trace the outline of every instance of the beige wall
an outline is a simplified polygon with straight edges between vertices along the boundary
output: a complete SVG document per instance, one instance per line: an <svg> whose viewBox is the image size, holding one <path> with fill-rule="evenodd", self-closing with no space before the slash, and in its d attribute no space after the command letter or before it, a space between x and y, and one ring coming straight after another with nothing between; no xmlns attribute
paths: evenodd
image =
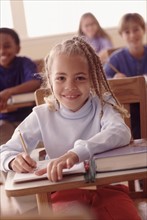
<svg viewBox="0 0 147 220"><path fill-rule="evenodd" d="M31 38L24 40L22 40L21 45L21 50L20 55L22 55L27 56L33 59L37 59L44 58L46 55L54 45L66 39L68 39L74 36L76 34L74 33L68 33L70 34L66 34L51 36L41 37L35 38ZM114 47L120 47L124 46L124 42L123 41L118 33L116 28L108 28L110 29L106 29L106 30L111 37L113 42ZM147 42L147 37L145 40L146 44Z"/></svg>

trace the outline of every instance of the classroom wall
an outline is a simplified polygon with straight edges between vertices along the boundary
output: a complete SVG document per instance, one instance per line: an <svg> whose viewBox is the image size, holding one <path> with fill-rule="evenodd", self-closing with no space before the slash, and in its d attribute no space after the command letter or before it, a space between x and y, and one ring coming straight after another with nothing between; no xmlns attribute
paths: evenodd
<svg viewBox="0 0 147 220"><path fill-rule="evenodd" d="M70 38L74 36L77 33L65 33L67 34L63 34L51 36L41 37L35 38L31 38L22 40L21 45L21 50L20 55L27 56L33 59L37 59L44 58L46 55L54 45L62 41ZM124 43L117 31L117 28L108 28L110 29L106 29L107 33L111 36L114 47L123 47L124 45ZM144 41L147 45L147 36L144 40Z"/></svg>

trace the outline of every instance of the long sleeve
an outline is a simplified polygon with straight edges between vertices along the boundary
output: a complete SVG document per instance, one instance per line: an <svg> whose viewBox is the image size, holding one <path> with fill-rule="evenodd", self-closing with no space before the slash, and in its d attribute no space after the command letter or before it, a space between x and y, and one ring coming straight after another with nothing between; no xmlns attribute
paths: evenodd
<svg viewBox="0 0 147 220"><path fill-rule="evenodd" d="M22 144L21 143L19 134L18 129L20 130L23 136L25 142L28 148L29 153L35 148L40 140L42 140L41 134L40 132L38 120L37 120L35 112L32 112L16 129L11 139L5 144L0 147L0 163L1 165L0 170L7 172L9 169L8 165L11 160L16 157L17 154L23 152Z"/></svg>
<svg viewBox="0 0 147 220"><path fill-rule="evenodd" d="M103 116L101 120L101 131L89 139L87 140L77 140L74 145L74 149L70 150L78 155L80 161L82 161L91 158L94 154L101 153L108 150L118 147L124 146L130 143L131 135L129 128L128 128L120 114L115 110L114 110L112 106L108 104L105 104L104 108L104 112Z"/></svg>

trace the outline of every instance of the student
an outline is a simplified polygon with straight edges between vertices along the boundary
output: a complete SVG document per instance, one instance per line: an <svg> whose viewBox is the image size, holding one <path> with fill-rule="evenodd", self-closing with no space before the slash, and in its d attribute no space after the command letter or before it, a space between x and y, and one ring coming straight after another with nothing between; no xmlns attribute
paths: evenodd
<svg viewBox="0 0 147 220"><path fill-rule="evenodd" d="M143 40L144 38L146 28L145 27L145 22L143 18L140 14L134 13L129 13L124 15L121 19L119 26L119 32L126 45L126 47L119 50L118 50L111 55L108 61L108 63L106 63L104 67L107 77L112 78L120 78L136 76L143 75L147 75L147 46L144 46ZM119 72L114 71L109 64L110 62L118 71Z"/></svg>
<svg viewBox="0 0 147 220"><path fill-rule="evenodd" d="M48 97L48 103L35 107L32 112L18 127L15 131L12 137L6 144L2 146L0 154L1 158L1 169L6 172L10 170L17 172L32 172L36 166L36 162L28 155L23 152L19 135L18 129L21 131L29 152L33 151L39 140L43 141L49 159L53 159L47 166L47 168L36 171L36 175L41 175L47 172L48 179L51 181L60 181L62 178L62 172L63 168L70 168L75 164L91 158L94 154L104 152L104 151L129 144L131 137L130 131L124 122L123 116L127 116L126 110L121 107L110 89L104 74L100 60L90 45L83 40L76 37L54 47L45 61L46 71L46 77L47 87L51 89L52 95ZM62 202L66 204L66 202L76 200L92 208L98 219L133 219L135 220L140 219L134 206L127 193L125 186L118 186L110 186L91 191L79 189L55 193L52 194L52 200L54 204L54 208L60 206ZM21 205L22 209L25 206Z"/></svg>
<svg viewBox="0 0 147 220"><path fill-rule="evenodd" d="M21 93L32 92L39 88L40 84L40 80L38 80L33 76L37 71L36 65L28 58L24 57L17 56L20 50L20 40L18 34L14 30L7 28L0 28L0 145L7 142L10 138L18 124L23 120L24 120L27 115L31 113L32 109L33 108L29 107L21 108L15 111L7 113L1 113L1 111L5 109L8 99L13 95Z"/></svg>
<svg viewBox="0 0 147 220"><path fill-rule="evenodd" d="M84 14L83 14L80 20L78 34L79 36L83 36L86 41L92 46L95 51L99 56L101 59L102 63L104 63L107 58L107 54L106 50L110 48L112 48L112 44L111 40L109 36L100 25L98 21L95 16L91 13L86 13Z"/></svg>
<svg viewBox="0 0 147 220"><path fill-rule="evenodd" d="M136 13L128 13L123 16L120 22L119 27L119 32L122 37L122 38L126 44L126 47L119 50L113 53L108 61L105 65L104 67L106 74L108 78L122 78L135 76L146 75L147 77L147 46L144 46L143 41L143 40L145 33L145 22L141 15ZM132 114L131 122L132 126L131 127L133 128L132 133L133 137L137 139L141 137L140 130L139 110L139 106L138 104L135 104L131 105L131 116ZM114 68L111 68L110 64L111 64L119 71L114 71Z"/></svg>

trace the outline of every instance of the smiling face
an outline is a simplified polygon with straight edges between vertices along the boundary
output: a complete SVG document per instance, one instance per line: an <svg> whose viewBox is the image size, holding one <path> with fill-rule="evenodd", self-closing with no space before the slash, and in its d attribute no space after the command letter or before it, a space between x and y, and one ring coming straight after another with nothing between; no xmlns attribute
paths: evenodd
<svg viewBox="0 0 147 220"><path fill-rule="evenodd" d="M98 26L94 18L90 16L86 16L88 17L83 18L81 22L81 29L83 34L89 38L91 38L95 37L98 31Z"/></svg>
<svg viewBox="0 0 147 220"><path fill-rule="evenodd" d="M18 52L19 52L20 48L19 45L17 45L14 39L8 34L0 33L0 65L6 68L8 68Z"/></svg>
<svg viewBox="0 0 147 220"><path fill-rule="evenodd" d="M143 46L143 41L144 33L145 33L142 27L138 24L132 21L130 21L127 26L125 30L123 30L121 34L122 36L122 37L128 46L129 48L134 49L138 49Z"/></svg>
<svg viewBox="0 0 147 220"><path fill-rule="evenodd" d="M51 72L50 79L54 95L59 102L61 104L65 107L72 111L76 111L80 109L85 103L89 96L90 91L90 87L89 70L87 61L85 59L78 55L74 55L70 56L63 54L62 54L55 57L51 67Z"/></svg>

